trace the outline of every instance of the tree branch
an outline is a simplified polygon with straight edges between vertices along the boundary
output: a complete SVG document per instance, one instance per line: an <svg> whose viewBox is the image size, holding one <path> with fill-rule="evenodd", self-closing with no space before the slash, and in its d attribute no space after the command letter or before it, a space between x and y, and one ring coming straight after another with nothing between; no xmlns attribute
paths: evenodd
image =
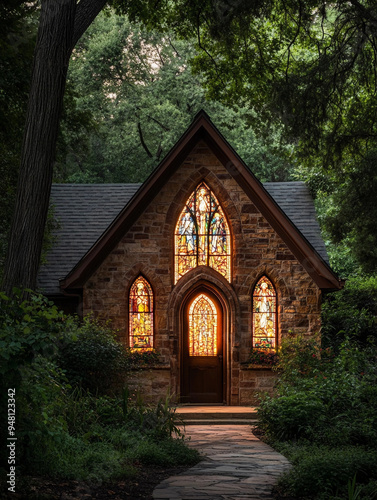
<svg viewBox="0 0 377 500"><path fill-rule="evenodd" d="M149 150L144 140L141 127L140 122L138 122L138 130L141 143L148 156L148 157L152 158L153 156Z"/></svg>
<svg viewBox="0 0 377 500"><path fill-rule="evenodd" d="M106 4L108 0L80 0L77 5L76 12L72 45L72 51L78 41L90 25Z"/></svg>

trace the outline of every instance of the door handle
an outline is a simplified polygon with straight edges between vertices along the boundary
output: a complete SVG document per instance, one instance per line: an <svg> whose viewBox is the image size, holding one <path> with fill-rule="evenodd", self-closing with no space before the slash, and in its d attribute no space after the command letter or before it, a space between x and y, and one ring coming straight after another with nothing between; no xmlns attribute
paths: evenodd
<svg viewBox="0 0 377 500"><path fill-rule="evenodd" d="M223 355L219 354L218 357L219 360L221 361L223 359Z"/></svg>

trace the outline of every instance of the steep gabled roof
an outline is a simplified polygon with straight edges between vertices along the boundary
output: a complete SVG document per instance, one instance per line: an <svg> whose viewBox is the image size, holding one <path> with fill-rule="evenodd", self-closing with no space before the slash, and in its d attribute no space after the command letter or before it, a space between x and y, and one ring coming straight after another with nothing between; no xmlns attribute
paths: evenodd
<svg viewBox="0 0 377 500"><path fill-rule="evenodd" d="M302 183L267 183L265 188L250 171L237 154L212 123L206 113L200 112L186 132L150 176L140 187L112 222L81 259L61 282L61 288L70 290L81 288L86 280L117 243L136 219L142 212L148 200L148 204L176 170L199 141L203 140L241 187L287 245L293 254L302 264L319 287L325 289L335 289L340 288L340 282L326 262L326 254L318 227L310 226L312 234L301 232L303 228L298 221L294 222L296 210L291 209L288 190L293 197L292 189ZM315 220L314 207L305 212L310 220ZM287 200L284 211L281 205L283 199ZM279 204L274 200L275 196L281 200ZM43 269L40 283L43 287ZM290 187L284 192L283 184ZM311 209L314 219L309 213Z"/></svg>
<svg viewBox="0 0 377 500"><path fill-rule="evenodd" d="M58 223L53 246L48 255L47 263L42 266L39 275L38 284L45 294L55 295L60 293L59 280L69 273L101 236L114 219L122 210L142 184L53 184L51 192L51 202L54 208L54 216ZM300 181L295 182L271 182L262 184L297 228L302 233L327 264L328 257L316 217L313 201L306 185Z"/></svg>

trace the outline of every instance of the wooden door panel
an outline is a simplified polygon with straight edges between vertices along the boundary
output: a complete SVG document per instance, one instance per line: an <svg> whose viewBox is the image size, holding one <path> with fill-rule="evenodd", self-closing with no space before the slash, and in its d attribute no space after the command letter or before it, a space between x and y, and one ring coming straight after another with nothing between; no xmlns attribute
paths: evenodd
<svg viewBox="0 0 377 500"><path fill-rule="evenodd" d="M183 353L182 360L183 366L182 373L181 396L182 402L203 403L223 403L223 378L222 345L223 328L222 319L222 310L219 302L215 295L207 290L201 290L191 296L187 302L184 311ZM214 305L216 309L216 356L200 355L189 355L193 351L189 344L191 337L191 343L196 321L190 321L189 315L191 306L197 302L197 298L201 295L211 303L211 307ZM213 330L213 318L208 317L208 323ZM201 331L199 334L203 335L203 324L201 324Z"/></svg>

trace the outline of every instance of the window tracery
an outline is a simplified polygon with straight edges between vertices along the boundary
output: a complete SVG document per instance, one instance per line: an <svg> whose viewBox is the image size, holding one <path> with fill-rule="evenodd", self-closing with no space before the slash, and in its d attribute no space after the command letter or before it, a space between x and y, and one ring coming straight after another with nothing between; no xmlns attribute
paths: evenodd
<svg viewBox="0 0 377 500"><path fill-rule="evenodd" d="M195 190L188 200L177 222L175 234L175 282L192 269L200 265L210 266L230 281L230 231L224 213L218 201L213 193L203 181Z"/></svg>
<svg viewBox="0 0 377 500"><path fill-rule="evenodd" d="M148 350L153 348L153 294L151 286L143 276L139 276L134 282L130 289L129 298L129 344L132 349L137 349Z"/></svg>
<svg viewBox="0 0 377 500"><path fill-rule="evenodd" d="M276 326L276 292L270 280L264 275L255 286L253 294L253 335L252 346L256 349L276 349L276 335L277 331Z"/></svg>
<svg viewBox="0 0 377 500"><path fill-rule="evenodd" d="M189 309L189 356L217 356L217 313L216 306L208 296L202 293L195 298Z"/></svg>

